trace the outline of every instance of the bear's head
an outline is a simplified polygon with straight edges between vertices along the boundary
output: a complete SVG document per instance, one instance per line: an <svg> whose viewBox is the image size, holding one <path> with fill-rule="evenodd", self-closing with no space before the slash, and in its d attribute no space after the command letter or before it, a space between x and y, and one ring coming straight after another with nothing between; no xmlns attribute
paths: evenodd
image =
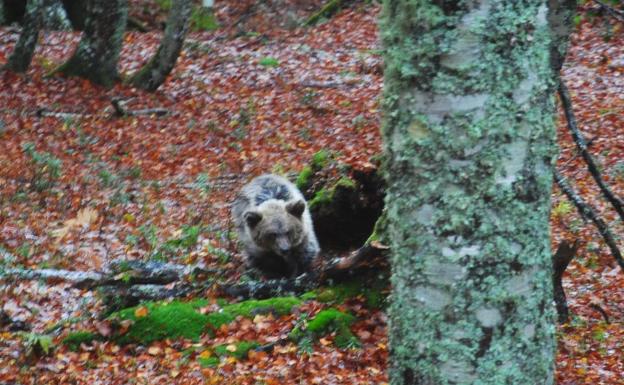
<svg viewBox="0 0 624 385"><path fill-rule="evenodd" d="M303 200L287 202L273 199L264 202L253 210L249 210L244 213L244 218L254 242L260 247L267 250L271 250L276 254L285 257L289 255L291 251L302 243L304 239L305 233L302 217L305 210L305 204Z"/></svg>

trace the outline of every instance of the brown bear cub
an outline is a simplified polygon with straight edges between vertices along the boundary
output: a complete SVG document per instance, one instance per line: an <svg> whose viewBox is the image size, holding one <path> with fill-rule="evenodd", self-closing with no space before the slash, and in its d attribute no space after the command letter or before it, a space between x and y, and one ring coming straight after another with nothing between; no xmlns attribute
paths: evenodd
<svg viewBox="0 0 624 385"><path fill-rule="evenodd" d="M232 215L238 234L239 240L243 247L247 264L261 272L267 278L293 278L310 270L311 264L319 252L319 246L314 231L310 215L304 197L294 184L277 175L267 174L255 178L242 188L232 206Z"/></svg>

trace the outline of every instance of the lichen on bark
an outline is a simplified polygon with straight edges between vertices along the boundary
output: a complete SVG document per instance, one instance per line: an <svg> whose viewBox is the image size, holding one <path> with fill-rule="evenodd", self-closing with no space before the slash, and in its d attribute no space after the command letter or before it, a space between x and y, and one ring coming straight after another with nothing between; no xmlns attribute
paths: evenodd
<svg viewBox="0 0 624 385"><path fill-rule="evenodd" d="M126 0L93 0L88 3L88 17L81 41L71 58L56 70L70 76L79 76L90 80L94 83L109 87L119 79L117 64L121 50L128 12L128 5Z"/></svg>
<svg viewBox="0 0 624 385"><path fill-rule="evenodd" d="M167 76L172 70L176 62L182 48L183 43L189 27L189 20L192 10L193 4L191 0L175 0L169 14L163 38L159 47L156 53L145 66L140 69L128 82L136 87L151 91L155 91L165 80Z"/></svg>
<svg viewBox="0 0 624 385"><path fill-rule="evenodd" d="M385 75L383 140L386 160L388 234L391 241L393 294L390 308L391 384L552 384L554 339L548 217L552 179L551 168L555 153L554 104L548 93L554 80L549 61L550 33L546 0L501 1L497 0L465 1L386 0L380 30L385 47Z"/></svg>

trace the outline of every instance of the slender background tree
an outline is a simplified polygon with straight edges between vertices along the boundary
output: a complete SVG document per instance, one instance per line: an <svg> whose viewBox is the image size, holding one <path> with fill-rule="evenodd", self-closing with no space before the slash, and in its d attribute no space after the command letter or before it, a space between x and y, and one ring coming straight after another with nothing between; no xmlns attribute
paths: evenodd
<svg viewBox="0 0 624 385"><path fill-rule="evenodd" d="M73 56L57 70L71 76L81 76L101 85L110 86L119 78L117 64L123 41L123 35L126 25L128 10L127 0L90 0L88 4L88 16L83 36Z"/></svg>
<svg viewBox="0 0 624 385"><path fill-rule="evenodd" d="M24 17L22 31L14 49L5 66L5 68L15 72L25 72L29 67L39 36L42 23L43 13L43 9L45 0L28 0Z"/></svg>
<svg viewBox="0 0 624 385"><path fill-rule="evenodd" d="M152 91L156 90L164 81L175 65L188 30L190 17L193 7L193 2L190 0L174 0L169 15L163 38L157 51L150 61L131 78L130 83L137 87Z"/></svg>

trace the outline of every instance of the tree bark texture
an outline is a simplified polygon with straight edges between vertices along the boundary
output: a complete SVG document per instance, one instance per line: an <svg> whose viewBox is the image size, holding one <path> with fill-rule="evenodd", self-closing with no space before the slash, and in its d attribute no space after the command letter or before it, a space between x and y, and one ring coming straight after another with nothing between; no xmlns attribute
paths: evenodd
<svg viewBox="0 0 624 385"><path fill-rule="evenodd" d="M386 162L388 230L390 240L393 291L390 309L390 380L392 385L437 384L521 384L544 385L553 383L554 337L549 220L553 160L556 154L553 98L548 91L553 89L554 75L550 63L551 30L548 24L548 2L544 0L501 1L487 0L464 2L424 0L386 0L383 9L381 34L385 47L385 79L383 139Z"/></svg>
<svg viewBox="0 0 624 385"><path fill-rule="evenodd" d="M109 87L118 79L117 64L123 41L123 35L126 25L128 10L127 0L91 0L88 4L89 14L82 39L72 57L57 70L67 75L83 77L97 84Z"/></svg>
<svg viewBox="0 0 624 385"><path fill-rule="evenodd" d="M43 18L42 22L45 29L60 30L71 30L71 24L68 17L61 0L48 0L44 7L43 14Z"/></svg>
<svg viewBox="0 0 624 385"><path fill-rule="evenodd" d="M5 68L15 72L25 72L28 68L31 62L38 39L42 21L43 14L44 0L29 0L27 4L23 22L22 31L13 51L11 55L8 59Z"/></svg>
<svg viewBox="0 0 624 385"><path fill-rule="evenodd" d="M183 43L189 27L189 21L193 6L192 0L175 0L169 14L163 38L159 47L156 53L147 64L134 75L130 81L131 85L150 91L155 91L165 80L167 76L172 70L176 62L182 48Z"/></svg>

